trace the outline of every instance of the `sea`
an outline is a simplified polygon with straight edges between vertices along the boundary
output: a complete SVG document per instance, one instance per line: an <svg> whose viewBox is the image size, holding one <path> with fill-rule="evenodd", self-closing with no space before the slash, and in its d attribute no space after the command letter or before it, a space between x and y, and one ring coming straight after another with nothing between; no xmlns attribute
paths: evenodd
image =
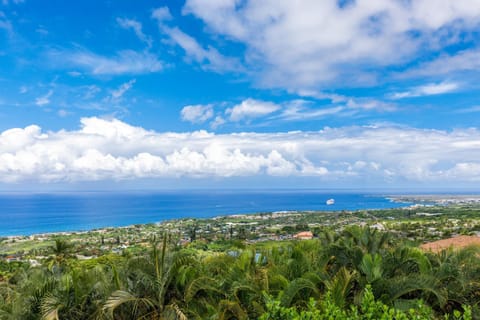
<svg viewBox="0 0 480 320"><path fill-rule="evenodd" d="M151 192L116 192L36 193L32 194L14 193L0 194L0 236L26 235L57 232L82 231L100 228L124 226L136 224L155 223L173 219L190 218L206 218L226 215L281 211L314 210L332 211L345 210L380 209L402 207L412 204L393 202L384 195L352 193L338 193L310 190L284 190L266 191L210 190L208 191L173 191ZM327 205L328 199L334 199L334 204Z"/></svg>

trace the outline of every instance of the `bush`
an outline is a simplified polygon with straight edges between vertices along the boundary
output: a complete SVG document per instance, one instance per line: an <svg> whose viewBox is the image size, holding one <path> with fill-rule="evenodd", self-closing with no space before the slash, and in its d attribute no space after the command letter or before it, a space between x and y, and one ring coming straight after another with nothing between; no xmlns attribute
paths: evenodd
<svg viewBox="0 0 480 320"><path fill-rule="evenodd" d="M388 320L392 319L401 320L425 320L434 318L432 310L420 301L417 302L416 308L405 312L386 305L380 301L375 300L370 286L366 287L360 306L353 305L348 309L344 309L336 305L331 297L330 293L327 293L322 300L318 302L311 298L305 310L298 310L298 308L292 307L288 308L282 307L279 300L266 295L266 306L267 310L260 318L260 320L334 320L365 320L369 319L374 320ZM460 318L454 318L460 320L471 320L466 311L462 317L459 312Z"/></svg>

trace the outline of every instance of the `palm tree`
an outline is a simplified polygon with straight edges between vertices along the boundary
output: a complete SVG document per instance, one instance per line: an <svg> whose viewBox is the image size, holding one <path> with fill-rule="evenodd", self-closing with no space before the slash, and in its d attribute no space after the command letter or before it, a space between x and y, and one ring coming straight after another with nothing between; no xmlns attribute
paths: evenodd
<svg viewBox="0 0 480 320"><path fill-rule="evenodd" d="M128 261L120 289L113 292L104 304L104 310L114 319L186 319L185 313L182 309L183 296L182 292L176 285L180 272L185 269L187 265L194 267L195 261L192 255L186 254L180 251L174 252L167 250L167 234L165 234L159 250L158 243L154 243L151 257L147 257L141 256Z"/></svg>
<svg viewBox="0 0 480 320"><path fill-rule="evenodd" d="M51 262L51 267L64 268L68 258L71 258L71 250L73 247L73 245L67 241L63 239L58 238L56 239L55 240L54 245L50 247L51 252L54 254L54 258Z"/></svg>
<svg viewBox="0 0 480 320"><path fill-rule="evenodd" d="M480 300L480 247L470 247L459 250L447 249L435 254L429 253L428 257L432 265L432 275L439 281L438 286L442 288L446 291L446 300L444 305L438 305L443 311L450 312L455 309L460 310L462 305L469 305L477 308Z"/></svg>
<svg viewBox="0 0 480 320"><path fill-rule="evenodd" d="M264 312L262 300L262 291L268 291L268 277L267 268L262 264L263 259L261 255L258 255L254 247L249 250L245 250L237 257L232 260L233 262L223 275L223 278L219 279L220 289L225 293L223 298L220 302L218 313L218 317L223 319L238 318L238 319L257 318Z"/></svg>

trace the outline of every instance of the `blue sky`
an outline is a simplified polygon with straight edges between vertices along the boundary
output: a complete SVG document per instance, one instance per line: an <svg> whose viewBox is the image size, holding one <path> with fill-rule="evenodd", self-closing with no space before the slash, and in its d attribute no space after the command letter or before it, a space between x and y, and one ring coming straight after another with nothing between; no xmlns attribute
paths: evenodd
<svg viewBox="0 0 480 320"><path fill-rule="evenodd" d="M109 188L113 180L118 188L197 187L245 187L426 188L474 188L480 177L480 111L479 90L480 49L479 45L480 1L455 0L431 1L257 1L249 0L125 1L83 1L79 2L14 0L1 0L0 6L0 180L3 189L42 188Z"/></svg>

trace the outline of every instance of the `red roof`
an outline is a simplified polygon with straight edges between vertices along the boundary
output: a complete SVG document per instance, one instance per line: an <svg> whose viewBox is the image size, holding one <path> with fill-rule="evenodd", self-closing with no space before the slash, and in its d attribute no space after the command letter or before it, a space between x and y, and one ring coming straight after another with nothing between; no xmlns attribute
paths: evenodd
<svg viewBox="0 0 480 320"><path fill-rule="evenodd" d="M313 238L313 233L309 231L302 231L304 232L300 232L295 235L294 234L294 238Z"/></svg>

